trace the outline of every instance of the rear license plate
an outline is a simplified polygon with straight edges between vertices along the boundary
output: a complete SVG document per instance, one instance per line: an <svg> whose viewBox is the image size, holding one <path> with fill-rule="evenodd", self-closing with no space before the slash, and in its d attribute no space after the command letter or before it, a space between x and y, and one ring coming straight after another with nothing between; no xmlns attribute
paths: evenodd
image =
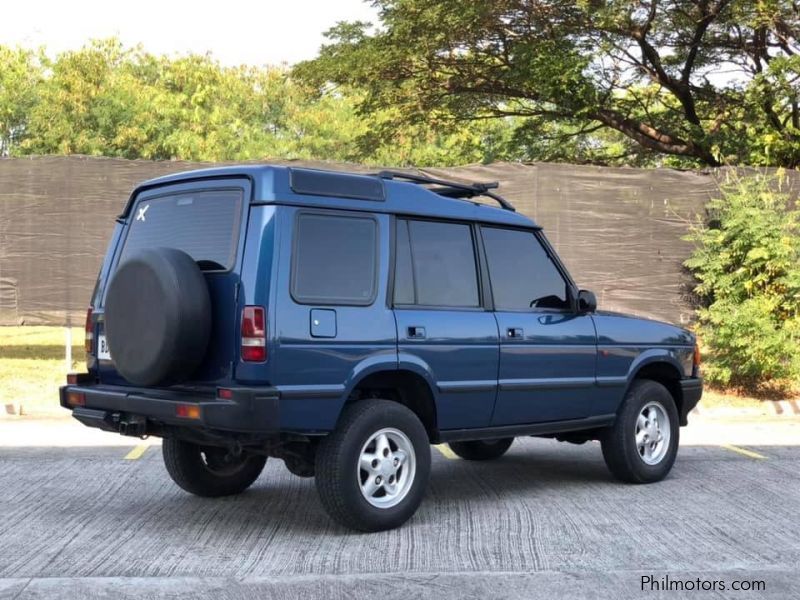
<svg viewBox="0 0 800 600"><path fill-rule="evenodd" d="M111 356L106 337L106 336L102 334L98 336L97 355L98 359L105 360L111 360Z"/></svg>

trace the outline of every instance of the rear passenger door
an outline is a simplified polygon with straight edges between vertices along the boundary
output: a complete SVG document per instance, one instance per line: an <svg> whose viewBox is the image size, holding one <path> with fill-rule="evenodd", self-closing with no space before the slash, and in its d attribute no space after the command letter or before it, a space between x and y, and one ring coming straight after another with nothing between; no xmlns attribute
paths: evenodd
<svg viewBox="0 0 800 600"><path fill-rule="evenodd" d="M573 307L573 287L557 263L548 244L539 231L482 226L481 235L485 252L500 338L499 390L492 425L522 424L582 418L593 414L592 398L595 385L596 355L596 333L591 315L576 313Z"/></svg>
<svg viewBox="0 0 800 600"><path fill-rule="evenodd" d="M481 285L479 275L480 253L476 242L477 230L474 225L464 223L407 219L396 219L395 270L393 295L399 351L399 367L424 372L437 388L437 415L439 428L444 430L487 426L490 422L496 395L498 360L498 332L494 315L485 309L487 296Z"/></svg>

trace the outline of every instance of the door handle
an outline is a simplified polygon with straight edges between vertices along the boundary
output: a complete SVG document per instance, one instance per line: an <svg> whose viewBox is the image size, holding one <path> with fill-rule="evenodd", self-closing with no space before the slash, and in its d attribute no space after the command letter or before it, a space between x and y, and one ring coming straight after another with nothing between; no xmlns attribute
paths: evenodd
<svg viewBox="0 0 800 600"><path fill-rule="evenodd" d="M524 337L524 331L522 328L510 327L507 330L507 337L511 339L520 339Z"/></svg>
<svg viewBox="0 0 800 600"><path fill-rule="evenodd" d="M426 332L424 327L418 326L409 326L407 329L407 337L410 339L424 339L426 336Z"/></svg>

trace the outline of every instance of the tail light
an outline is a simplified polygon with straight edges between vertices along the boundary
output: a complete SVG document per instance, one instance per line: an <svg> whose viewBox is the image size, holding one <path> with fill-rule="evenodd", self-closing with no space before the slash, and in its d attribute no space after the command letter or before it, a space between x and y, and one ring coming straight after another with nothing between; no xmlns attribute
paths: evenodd
<svg viewBox="0 0 800 600"><path fill-rule="evenodd" d="M266 360L266 320L264 307L258 306L247 306L243 308L241 324L241 360L248 362L262 362Z"/></svg>
<svg viewBox="0 0 800 600"><path fill-rule="evenodd" d="M177 404L175 408L176 408L176 416L181 418L192 419L196 420L201 418L201 409L198 405L194 404Z"/></svg>
<svg viewBox="0 0 800 600"><path fill-rule="evenodd" d="M71 391L67 393L67 404L72 407L85 406L85 394L79 392Z"/></svg>
<svg viewBox="0 0 800 600"><path fill-rule="evenodd" d="M88 354L92 353L93 349L93 321L92 323L93 308L89 307L87 310L85 324L85 350Z"/></svg>

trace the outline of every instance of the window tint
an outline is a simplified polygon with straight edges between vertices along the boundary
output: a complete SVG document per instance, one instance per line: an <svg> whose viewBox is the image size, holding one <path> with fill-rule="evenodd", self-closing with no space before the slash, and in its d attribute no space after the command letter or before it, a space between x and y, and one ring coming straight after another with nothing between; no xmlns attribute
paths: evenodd
<svg viewBox="0 0 800 600"><path fill-rule="evenodd" d="M563 309L569 307L566 282L536 236L530 232L482 227L482 233L495 306L499 310L529 310L533 308L550 308Z"/></svg>
<svg viewBox="0 0 800 600"><path fill-rule="evenodd" d="M394 299L394 304L415 304L414 285L411 252L407 221L401 220L397 221L395 266Z"/></svg>
<svg viewBox="0 0 800 600"><path fill-rule="evenodd" d="M479 307L478 285L471 229L468 225L419 221L408 221L414 281L416 285L416 303L420 305L459 307Z"/></svg>
<svg viewBox="0 0 800 600"><path fill-rule="evenodd" d="M235 259L242 208L242 192L238 190L210 190L172 195L140 200L131 214L131 221L120 261L124 261L131 253L145 248L160 247L176 248L189 254L202 268L210 270L227 270L232 268Z"/></svg>
<svg viewBox="0 0 800 600"><path fill-rule="evenodd" d="M292 275L292 295L298 302L311 303L368 305L374 300L376 287L377 225L374 219L366 218L301 213L297 218Z"/></svg>

